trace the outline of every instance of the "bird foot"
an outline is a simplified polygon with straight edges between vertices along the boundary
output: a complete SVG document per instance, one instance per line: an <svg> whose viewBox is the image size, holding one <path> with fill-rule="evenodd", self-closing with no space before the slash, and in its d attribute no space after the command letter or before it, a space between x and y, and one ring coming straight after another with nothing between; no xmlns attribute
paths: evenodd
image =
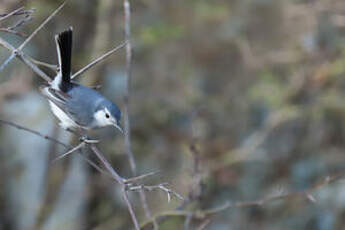
<svg viewBox="0 0 345 230"><path fill-rule="evenodd" d="M87 144L95 144L99 143L99 140L95 140L91 139L86 135L83 135L79 138L80 142L83 142Z"/></svg>

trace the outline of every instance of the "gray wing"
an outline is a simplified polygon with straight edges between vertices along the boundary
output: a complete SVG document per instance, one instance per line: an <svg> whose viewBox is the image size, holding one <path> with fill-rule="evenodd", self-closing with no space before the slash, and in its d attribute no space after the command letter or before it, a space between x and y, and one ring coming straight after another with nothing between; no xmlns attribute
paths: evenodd
<svg viewBox="0 0 345 230"><path fill-rule="evenodd" d="M50 101L56 105L58 107L77 124L82 127L87 126L79 116L73 110L73 106L72 108L70 104L72 100L72 97L67 93L49 87L42 86L40 89L41 93Z"/></svg>

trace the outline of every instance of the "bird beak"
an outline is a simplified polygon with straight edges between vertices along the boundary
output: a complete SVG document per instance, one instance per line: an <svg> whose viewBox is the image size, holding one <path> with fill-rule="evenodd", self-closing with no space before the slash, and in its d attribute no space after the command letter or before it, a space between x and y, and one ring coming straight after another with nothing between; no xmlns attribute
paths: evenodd
<svg viewBox="0 0 345 230"><path fill-rule="evenodd" d="M121 125L119 124L114 124L114 125L123 135L124 131Z"/></svg>

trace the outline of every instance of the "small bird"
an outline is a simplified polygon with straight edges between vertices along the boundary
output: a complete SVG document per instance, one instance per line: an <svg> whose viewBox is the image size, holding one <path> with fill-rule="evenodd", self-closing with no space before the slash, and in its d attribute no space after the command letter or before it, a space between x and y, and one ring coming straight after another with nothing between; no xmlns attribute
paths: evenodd
<svg viewBox="0 0 345 230"><path fill-rule="evenodd" d="M49 86L41 86L40 89L43 95L48 99L52 112L60 121L60 126L65 129L70 131L95 129L107 126L114 126L122 132L124 132L120 124L121 112L117 106L101 94L95 90L79 84L71 80L71 69L72 47L72 27L67 30L62 32L55 36L55 40L57 49L59 69L56 76Z"/></svg>

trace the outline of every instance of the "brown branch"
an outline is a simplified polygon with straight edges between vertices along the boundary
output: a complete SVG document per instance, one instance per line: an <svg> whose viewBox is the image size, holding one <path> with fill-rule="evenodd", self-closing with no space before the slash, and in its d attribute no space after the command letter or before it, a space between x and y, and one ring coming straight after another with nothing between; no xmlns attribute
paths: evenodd
<svg viewBox="0 0 345 230"><path fill-rule="evenodd" d="M136 175L137 172L136 165L131 147L131 134L130 130L129 107L130 92L131 72L131 58L132 54L130 36L131 36L130 31L130 4L128 0L124 0L125 23L125 40L127 41L126 48L126 73L127 73L125 90L123 110L124 112L124 125L125 143L125 147L133 175Z"/></svg>
<svg viewBox="0 0 345 230"><path fill-rule="evenodd" d="M0 123L6 124L6 125L14 127L20 130L21 130L34 134L43 138L51 141L63 146L67 148L69 147L68 145L58 140L47 135L42 134L39 132L28 128L17 124L13 122L2 119L0 119Z"/></svg>
<svg viewBox="0 0 345 230"><path fill-rule="evenodd" d="M139 191L145 190L150 191L157 190L157 189L162 191L166 193L168 198L168 204L171 200L171 196L175 196L177 198L181 200L185 200L184 199L181 195L174 191L166 187L169 184L167 183L160 183L162 184L154 185L150 185L152 186L146 185L142 185L132 186L128 188L128 190L133 191Z"/></svg>
<svg viewBox="0 0 345 230"><path fill-rule="evenodd" d="M24 7L21 7L9 13L0 14L0 22L7 19L8 18L12 16L16 16L23 15L29 16L34 13L35 9L33 8L32 8L29 10L23 10Z"/></svg>
<svg viewBox="0 0 345 230"><path fill-rule="evenodd" d="M18 50L22 50L29 41L31 41L32 38L47 24L61 9L65 4L67 2L65 2L61 4L52 14L48 16L48 18L41 23L40 26L37 27L32 33L18 48Z"/></svg>
<svg viewBox="0 0 345 230"><path fill-rule="evenodd" d="M13 25L7 28L13 30L14 30L22 26L26 23L32 20L32 18L30 14L27 14L25 17L18 21Z"/></svg>
<svg viewBox="0 0 345 230"><path fill-rule="evenodd" d="M33 134L60 145L66 148L67 149L72 147L60 141L55 138L51 137L52 136L45 135L39 132L23 126L10 121L4 120L5 119L0 119L0 123L25 131ZM96 164L86 157L79 151L78 153L81 155L84 160L97 170L102 173L105 173L104 170L100 169Z"/></svg>
<svg viewBox="0 0 345 230"><path fill-rule="evenodd" d="M294 191L279 195L270 196L255 200L251 201L237 201L239 202L226 201L223 205L208 209L202 210L189 211L183 210L177 210L162 212L158 214L151 219L146 221L141 224L141 228L153 223L153 221L159 218L169 217L174 216L180 216L186 218L200 219L220 213L230 208L243 208L255 206L262 206L274 201L281 200L295 199L300 198L304 198L312 202L316 202L316 199L312 195L312 193L326 186L338 181L345 179L345 173L342 173L331 176L327 176L320 182L308 189L300 191Z"/></svg>
<svg viewBox="0 0 345 230"><path fill-rule="evenodd" d="M126 75L127 73L126 81L123 110L124 114L124 124L125 144L125 148L126 152L130 165L133 176L136 176L137 172L137 168L131 146L131 137L130 124L129 111L130 89L132 75L131 64L132 55L131 38L131 8L129 0L124 0L123 3L125 21L125 40L127 41L126 46ZM150 210L144 190L141 189L139 192L140 198L144 211L145 215L148 219L152 218L152 214ZM160 228L154 219L153 223L154 229L157 230Z"/></svg>
<svg viewBox="0 0 345 230"><path fill-rule="evenodd" d="M82 74L91 68L95 65L99 63L117 51L125 46L128 42L129 41L126 41L121 44L117 46L111 50L99 57L81 69L72 75L71 78L72 79Z"/></svg>
<svg viewBox="0 0 345 230"><path fill-rule="evenodd" d="M21 32L19 32L10 28L0 28L0 32L11 33L9 34L14 34L21 37L26 37L27 35Z"/></svg>
<svg viewBox="0 0 345 230"><path fill-rule="evenodd" d="M125 201L136 230L140 230L140 227L136 217L132 206L128 198L127 189L127 184L125 183L123 178L115 171L111 165L106 159L103 155L98 149L95 144L91 144L90 147L91 149L99 159L108 171L112 177L114 179L120 184L123 197Z"/></svg>
<svg viewBox="0 0 345 230"><path fill-rule="evenodd" d="M197 229L198 230L203 230L210 224L211 220L212 219L205 219L207 220L203 221Z"/></svg>
<svg viewBox="0 0 345 230"><path fill-rule="evenodd" d="M1 72L4 68L6 66L16 57L23 61L26 64L36 73L44 79L45 81L50 82L51 78L49 77L41 70L35 65L27 58L25 56L22 50L25 46L38 32L41 29L56 15L65 4L65 2L59 6L49 17L34 30L31 34L17 49L4 40L0 38L0 44L12 52L11 56L0 66L0 70Z"/></svg>
<svg viewBox="0 0 345 230"><path fill-rule="evenodd" d="M21 7L7 14L0 14L0 21L2 21L14 15L18 15L18 13L22 11L24 7Z"/></svg>

